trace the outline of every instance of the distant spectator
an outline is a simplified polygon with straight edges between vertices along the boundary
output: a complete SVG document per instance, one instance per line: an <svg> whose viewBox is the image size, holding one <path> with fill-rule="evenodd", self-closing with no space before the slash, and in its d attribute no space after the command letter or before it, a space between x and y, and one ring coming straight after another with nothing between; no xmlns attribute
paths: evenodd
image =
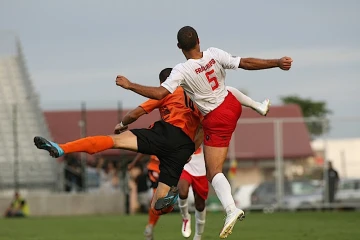
<svg viewBox="0 0 360 240"><path fill-rule="evenodd" d="M148 174L147 172L144 172L142 168L139 168L141 171L139 175L135 178L135 181L137 185L137 189L138 201L140 206L140 210L142 213L146 213L148 212L149 204L150 204L149 199L149 195L148 191L150 187L150 183L149 179Z"/></svg>
<svg viewBox="0 0 360 240"><path fill-rule="evenodd" d="M29 207L25 199L21 197L19 193L17 192L15 192L14 196L14 200L12 201L10 205L6 211L4 215L6 217L24 217L29 216Z"/></svg>
<svg viewBox="0 0 360 240"><path fill-rule="evenodd" d="M119 186L119 178L117 169L115 163L111 161L108 161L104 169L104 165L105 159L101 157L98 161L97 168L100 178L100 188L106 190L106 189L110 190L114 190L118 188Z"/></svg>
<svg viewBox="0 0 360 240"><path fill-rule="evenodd" d="M330 203L333 203L335 200L335 196L338 188L339 180L339 176L337 171L333 168L332 164L333 163L329 161L328 163L327 176L328 177L327 181L328 185L328 199Z"/></svg>
<svg viewBox="0 0 360 240"><path fill-rule="evenodd" d="M65 167L64 171L65 177L65 190L66 192L70 192L75 188L78 192L83 190L83 170L82 165L80 161L80 159L78 159L77 155L73 154L68 154L64 156L65 162Z"/></svg>

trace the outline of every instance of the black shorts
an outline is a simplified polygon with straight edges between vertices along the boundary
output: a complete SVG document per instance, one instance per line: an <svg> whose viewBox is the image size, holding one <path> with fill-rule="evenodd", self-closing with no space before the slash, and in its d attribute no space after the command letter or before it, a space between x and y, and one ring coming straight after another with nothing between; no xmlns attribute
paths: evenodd
<svg viewBox="0 0 360 240"><path fill-rule="evenodd" d="M159 181L169 186L176 186L178 182L185 164L190 157L195 151L195 144L181 129L161 120L156 122L150 129L136 129L130 130L133 134L137 136L138 152L150 155L156 155L160 161L159 167L160 171Z"/></svg>

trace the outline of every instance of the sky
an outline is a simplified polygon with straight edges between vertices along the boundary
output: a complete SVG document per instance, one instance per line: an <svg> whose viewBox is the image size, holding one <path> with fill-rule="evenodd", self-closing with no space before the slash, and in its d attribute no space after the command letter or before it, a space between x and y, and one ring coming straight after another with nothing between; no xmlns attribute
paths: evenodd
<svg viewBox="0 0 360 240"><path fill-rule="evenodd" d="M218 1L171 1L159 0L155 1L85 0L0 0L0 39L8 31L16 32L21 41L32 81L36 90L40 94L42 106L46 109L63 108L72 108L80 106L80 101L87 101L89 107L115 107L119 99L125 108L135 107L146 99L138 95L115 86L115 79L118 74L127 76L131 81L152 86L158 85L158 72L165 67L172 67L185 60L181 52L176 46L176 33L182 26L189 25L197 29L202 49L216 47L242 57L275 58L290 56L294 60L292 69L287 72L276 69L257 71L249 71L241 70L228 72L226 84L241 89L245 89L250 96L259 101L268 98L275 104L280 104L279 97L294 94L303 97L326 101L329 109L333 110L333 117L346 117L359 116L360 102L358 95L360 88L360 1L354 0L341 1L329 0L305 1L262 0L246 1L240 0ZM360 136L360 124L351 121L354 127Z"/></svg>

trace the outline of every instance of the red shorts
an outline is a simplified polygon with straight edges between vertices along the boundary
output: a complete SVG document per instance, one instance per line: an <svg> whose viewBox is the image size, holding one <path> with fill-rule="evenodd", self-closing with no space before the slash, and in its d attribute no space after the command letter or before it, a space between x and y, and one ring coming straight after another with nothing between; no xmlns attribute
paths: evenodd
<svg viewBox="0 0 360 240"><path fill-rule="evenodd" d="M204 133L204 145L208 146L217 147L228 147L233 133L234 132L242 112L242 108L241 104L231 92L229 92L222 104L212 111L205 116L202 122Z"/></svg>
<svg viewBox="0 0 360 240"><path fill-rule="evenodd" d="M206 176L193 176L185 170L183 170L181 175L180 178L186 180L192 187L194 192L199 195L202 199L206 200L208 196L209 187L208 186L208 181Z"/></svg>

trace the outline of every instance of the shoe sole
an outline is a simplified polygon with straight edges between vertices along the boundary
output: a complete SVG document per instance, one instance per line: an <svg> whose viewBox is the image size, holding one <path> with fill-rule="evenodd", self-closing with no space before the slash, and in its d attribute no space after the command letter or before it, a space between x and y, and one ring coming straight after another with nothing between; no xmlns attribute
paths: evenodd
<svg viewBox="0 0 360 240"><path fill-rule="evenodd" d="M245 216L245 213L244 212L240 212L237 218L236 218L225 227L223 229L219 236L220 236L221 239L224 239L228 237L228 235L232 234L232 230L234 226L238 220L240 221L244 220Z"/></svg>
<svg viewBox="0 0 360 240"><path fill-rule="evenodd" d="M172 196L170 198L166 198L166 197L158 199L155 204L154 208L158 211L168 207L175 204L176 200L173 204L174 198L178 199L177 198L178 193L178 189L179 188L175 187L168 191L172 193Z"/></svg>
<svg viewBox="0 0 360 240"><path fill-rule="evenodd" d="M270 109L271 104L270 100L267 105L267 109L264 115L264 116L268 116L267 115Z"/></svg>
<svg viewBox="0 0 360 240"><path fill-rule="evenodd" d="M52 146L50 142L44 138L42 137L38 137L38 136L34 138L34 143L37 148L40 149L48 151L50 155L51 156L55 158L59 156L59 154L56 148Z"/></svg>

